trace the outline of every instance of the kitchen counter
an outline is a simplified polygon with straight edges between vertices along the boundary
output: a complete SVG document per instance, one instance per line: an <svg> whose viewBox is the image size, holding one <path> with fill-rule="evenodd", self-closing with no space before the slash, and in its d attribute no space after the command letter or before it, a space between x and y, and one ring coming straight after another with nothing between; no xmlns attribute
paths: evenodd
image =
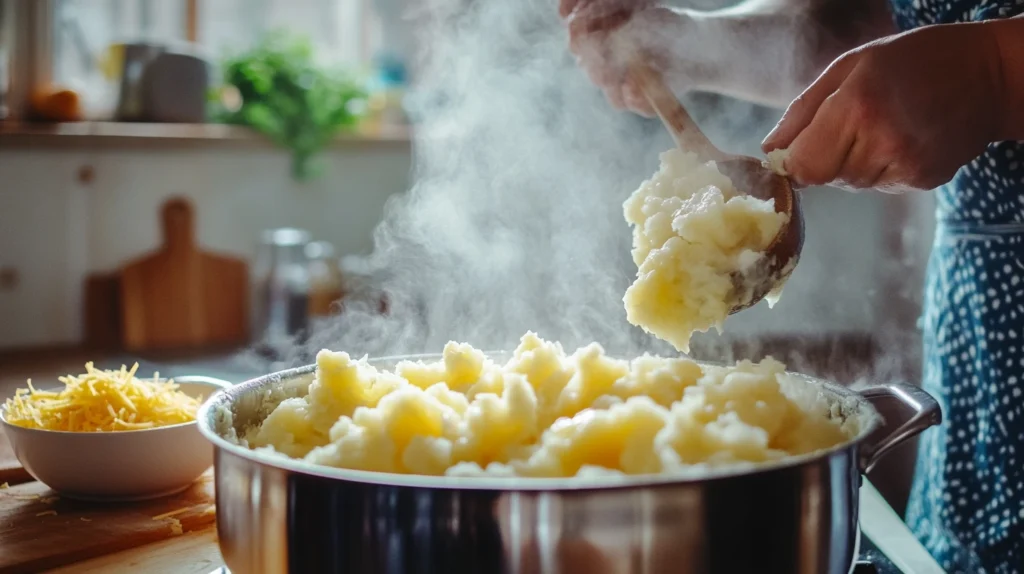
<svg viewBox="0 0 1024 574"><path fill-rule="evenodd" d="M944 570L940 567L913 535L906 525L886 502L874 486L865 478L860 490L860 517L862 532L897 568L908 574L945 574Z"/></svg>
<svg viewBox="0 0 1024 574"><path fill-rule="evenodd" d="M212 572L224 565L217 544L217 537L215 527L201 531L187 533L177 537L130 550L115 553L84 561L60 568L46 571L46 574L111 574L144 572L148 574L204 574Z"/></svg>

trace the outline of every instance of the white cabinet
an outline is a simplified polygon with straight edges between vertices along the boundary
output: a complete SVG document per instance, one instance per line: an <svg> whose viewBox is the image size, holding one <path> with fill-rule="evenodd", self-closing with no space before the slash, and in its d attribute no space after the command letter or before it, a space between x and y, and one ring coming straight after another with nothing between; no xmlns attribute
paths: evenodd
<svg viewBox="0 0 1024 574"><path fill-rule="evenodd" d="M75 180L81 154L2 150L0 154L0 268L5 277L0 283L0 348L59 345L78 342L81 330L80 308L82 286L87 266L86 196Z"/></svg>

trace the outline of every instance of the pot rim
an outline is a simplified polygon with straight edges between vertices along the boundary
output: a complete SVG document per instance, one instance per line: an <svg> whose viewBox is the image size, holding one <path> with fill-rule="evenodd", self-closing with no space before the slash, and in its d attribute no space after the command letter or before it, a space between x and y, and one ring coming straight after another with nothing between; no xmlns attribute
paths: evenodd
<svg viewBox="0 0 1024 574"><path fill-rule="evenodd" d="M857 436L830 448L763 463L741 463L720 467L695 466L691 469L659 474L545 478L494 476L445 476L401 474L330 467L313 464L281 454L255 450L233 443L215 431L220 406L232 409L240 397L252 394L255 389L266 389L283 382L315 373L317 365L313 364L267 374L218 391L201 406L196 417L200 431L217 449L258 464L313 477L387 486L457 490L532 491L564 491L601 490L692 483L766 474L812 463L855 448L880 427L881 417L868 399L860 393L834 383L806 375L786 371L786 375L820 387L835 398L856 401L856 411L865 421ZM389 356L369 359L370 364L394 364L400 361L439 359L440 353ZM511 355L509 351L485 352L488 359ZM721 366L709 361L695 361L702 366Z"/></svg>

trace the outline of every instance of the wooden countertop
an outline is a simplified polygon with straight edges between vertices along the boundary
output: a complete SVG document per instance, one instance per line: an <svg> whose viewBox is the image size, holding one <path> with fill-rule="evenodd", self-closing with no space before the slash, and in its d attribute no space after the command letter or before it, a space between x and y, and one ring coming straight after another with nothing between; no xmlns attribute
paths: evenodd
<svg viewBox="0 0 1024 574"><path fill-rule="evenodd" d="M9 486L0 485L0 572L15 574L29 572L127 572L208 573L222 566L215 526L213 474L210 470L185 491L166 497L129 503L98 503L69 499L35 481Z"/></svg>
<svg viewBox="0 0 1024 574"><path fill-rule="evenodd" d="M217 543L216 528L209 528L201 531L187 533L177 537L137 548L92 559L61 568L47 571L47 574L117 574L121 573L172 574L208 574L224 565Z"/></svg>

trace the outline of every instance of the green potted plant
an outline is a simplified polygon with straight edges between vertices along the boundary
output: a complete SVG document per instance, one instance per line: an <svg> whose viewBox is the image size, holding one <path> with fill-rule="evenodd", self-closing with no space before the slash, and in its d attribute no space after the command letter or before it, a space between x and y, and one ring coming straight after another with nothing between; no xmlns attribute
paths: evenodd
<svg viewBox="0 0 1024 574"><path fill-rule="evenodd" d="M312 47L307 38L279 31L269 34L253 49L228 59L222 64L224 84L214 98L217 108L213 115L224 123L248 126L264 134L292 153L292 175L299 180L307 180L321 171L313 159L338 132L357 127L365 101L365 92L349 73L332 71L315 65Z"/></svg>

